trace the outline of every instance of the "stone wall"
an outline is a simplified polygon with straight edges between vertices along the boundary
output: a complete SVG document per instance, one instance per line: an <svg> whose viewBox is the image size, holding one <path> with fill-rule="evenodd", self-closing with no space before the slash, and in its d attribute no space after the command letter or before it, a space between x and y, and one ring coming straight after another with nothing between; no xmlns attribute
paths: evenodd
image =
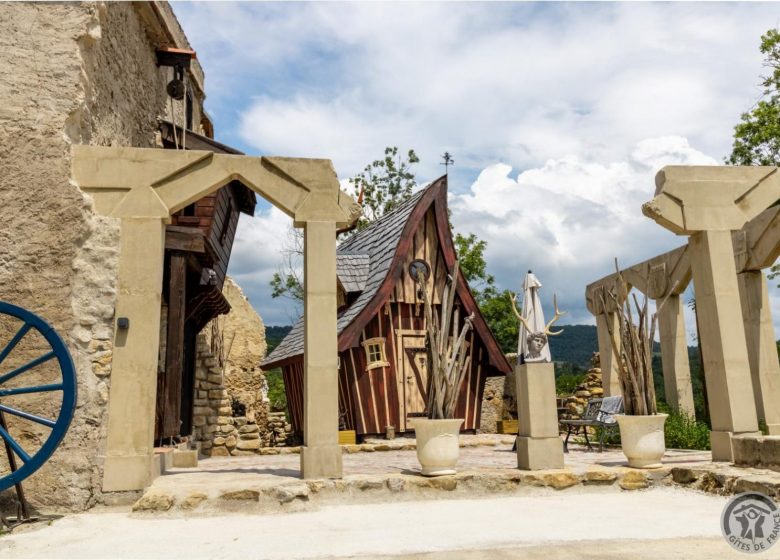
<svg viewBox="0 0 780 560"><path fill-rule="evenodd" d="M86 144L154 147L158 117L170 117L165 85L170 75L156 66L154 34L162 33L149 27L153 5L140 3L65 3L57 4L5 3L0 24L0 125L0 299L27 308L48 320L65 339L77 367L78 399L74 419L65 440L49 462L25 482L28 499L35 505L79 510L99 502L110 388L113 327L119 240L118 221L93 215L91 200L70 181L71 144ZM172 31L179 46L188 46L178 27ZM167 4L154 4L169 18L174 18ZM200 119L202 98L196 96L195 118Z"/></svg>
<svg viewBox="0 0 780 560"><path fill-rule="evenodd" d="M259 366L266 353L265 330L262 320L249 302L236 282L228 276L222 291L231 306L230 312L213 320L198 337L196 368L196 386L193 442L204 456L252 455L263 447L283 447L293 444L292 428L282 413L270 413L264 375Z"/></svg>
<svg viewBox="0 0 780 560"><path fill-rule="evenodd" d="M516 387L514 368L517 360L517 354L507 354L507 358L513 369L506 377L487 377L481 409L480 426L479 433L496 433L497 429L496 421L517 419L517 410Z"/></svg>
<svg viewBox="0 0 780 560"><path fill-rule="evenodd" d="M236 282L228 276L223 287L223 293L231 306L231 310L226 316L217 318L222 335L223 352L225 356L225 384L231 397L244 406L247 418L262 424L268 412L269 404L263 371L259 365L266 355L265 327L261 318L251 305Z"/></svg>
<svg viewBox="0 0 780 560"><path fill-rule="evenodd" d="M596 351L591 360L591 367L586 373L584 380L576 389L573 395L569 396L565 402L566 411L564 417L571 418L578 418L582 416L585 411L588 401L592 398L603 398L602 376L601 372L599 355Z"/></svg>

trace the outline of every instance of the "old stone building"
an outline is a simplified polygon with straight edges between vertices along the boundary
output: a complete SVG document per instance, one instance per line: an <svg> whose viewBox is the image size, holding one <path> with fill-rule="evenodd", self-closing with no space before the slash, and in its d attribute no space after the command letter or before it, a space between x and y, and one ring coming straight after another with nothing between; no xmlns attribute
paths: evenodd
<svg viewBox="0 0 780 560"><path fill-rule="evenodd" d="M79 510L102 500L103 474L111 388L115 309L120 248L120 219L95 213L92 199L72 181L73 145L85 145L157 148L169 147L172 132L184 127L208 141L214 129L203 109L205 76L195 57L181 76L186 88L181 100L175 100L165 91L175 72L159 60L160 49L192 50L168 3L158 2L52 4L6 3L0 7L0 268L0 299L33 311L48 320L64 338L76 365L79 394L74 418L61 447L38 472L25 481L28 497L34 504ZM246 388L261 378L248 362L265 354L262 324L256 316L252 325L235 325L235 331L251 326L257 333L253 341L234 335L236 351L252 351L229 372L225 381ZM247 406L258 410L258 401L247 397ZM183 136L175 136L178 149Z"/></svg>

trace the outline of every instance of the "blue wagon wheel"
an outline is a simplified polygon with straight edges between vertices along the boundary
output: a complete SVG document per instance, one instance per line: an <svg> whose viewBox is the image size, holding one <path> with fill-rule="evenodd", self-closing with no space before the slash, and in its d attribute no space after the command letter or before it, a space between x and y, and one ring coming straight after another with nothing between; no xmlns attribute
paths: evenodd
<svg viewBox="0 0 780 560"><path fill-rule="evenodd" d="M64 437L74 414L77 391L75 371L72 359L63 340L53 328L38 316L22 308L0 301L0 318L7 334L15 332L0 351L0 438L9 454L8 458L9 464L0 467L0 492L19 483L37 471L51 456ZM24 433L30 434L24 424L39 431L41 435L22 440L14 435L9 423L11 419ZM8 322L14 325L8 330ZM5 455L0 450L0 459Z"/></svg>

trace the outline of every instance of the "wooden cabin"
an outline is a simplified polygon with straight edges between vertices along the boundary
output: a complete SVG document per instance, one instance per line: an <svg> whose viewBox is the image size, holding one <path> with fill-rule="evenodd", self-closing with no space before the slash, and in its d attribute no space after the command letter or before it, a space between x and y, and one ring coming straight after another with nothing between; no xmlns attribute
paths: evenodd
<svg viewBox="0 0 780 560"><path fill-rule="evenodd" d="M170 225L166 226L164 275L163 282L163 308L166 314L162 319L163 329L161 345L164 349L158 378L155 441L191 434L197 335L211 319L230 310L230 306L222 292L240 213L253 216L256 202L255 193L238 182L233 182L189 205L172 216ZM180 138L173 140L173 124L163 121L160 129L165 148L174 148L176 143L182 144L182 136L186 133L186 149L203 150L226 154L242 154L210 138L176 127Z"/></svg>
<svg viewBox="0 0 780 560"><path fill-rule="evenodd" d="M410 275L410 267L429 267L428 286L434 306L439 307L448 272L457 259L447 213L447 179L442 177L366 228L354 234L339 245L337 259L340 430L355 430L359 436L384 434L389 425L398 433L411 431L413 418L426 416L427 373L426 368L426 329L422 300ZM468 335L471 369L462 386L456 415L465 419L463 431L473 431L479 428L482 398L487 377L504 375L510 372L510 366L480 312L467 284L461 280L458 286L456 301L462 310L461 316L475 313L474 328ZM263 363L264 369L281 366L293 429L300 435L303 425L303 325L300 320Z"/></svg>

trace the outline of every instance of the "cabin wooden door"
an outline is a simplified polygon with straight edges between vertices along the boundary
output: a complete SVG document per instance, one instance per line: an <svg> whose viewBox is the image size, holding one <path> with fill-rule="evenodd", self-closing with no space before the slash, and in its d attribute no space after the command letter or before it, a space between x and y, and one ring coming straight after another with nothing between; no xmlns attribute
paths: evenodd
<svg viewBox="0 0 780 560"><path fill-rule="evenodd" d="M402 423L401 430L406 431L413 429L413 418L424 416L426 408L428 375L427 368L427 356L425 348L425 334L399 334L399 361L401 365L401 374L399 382L403 389L399 391L399 398L403 400L401 419Z"/></svg>

